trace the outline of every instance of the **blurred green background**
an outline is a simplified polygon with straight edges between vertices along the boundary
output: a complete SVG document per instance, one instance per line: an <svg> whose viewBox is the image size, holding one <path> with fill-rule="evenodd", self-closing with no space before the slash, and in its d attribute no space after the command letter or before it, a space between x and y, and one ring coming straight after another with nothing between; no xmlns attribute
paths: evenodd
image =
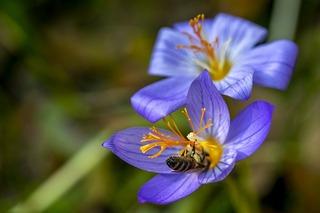
<svg viewBox="0 0 320 213"><path fill-rule="evenodd" d="M28 0L0 0L0 195L0 212L40 212L184 212L320 212L320 58L320 2L316 0L214 0L210 1L178 0L171 1L127 0ZM271 131L268 138L259 151L250 158L238 164L226 181L204 186L187 198L168 206L141 205L136 202L136 194L140 186L153 175L126 164L99 145L115 130L138 125L150 125L131 110L129 98L136 90L158 79L147 75L147 69L153 44L160 27L188 19L200 13L210 17L221 11L247 18L269 29L270 39L291 38L297 42L300 50L297 65L289 89L284 92L266 88L255 87L252 99L265 99L275 104L276 108ZM233 116L249 102L239 103L228 99Z"/></svg>

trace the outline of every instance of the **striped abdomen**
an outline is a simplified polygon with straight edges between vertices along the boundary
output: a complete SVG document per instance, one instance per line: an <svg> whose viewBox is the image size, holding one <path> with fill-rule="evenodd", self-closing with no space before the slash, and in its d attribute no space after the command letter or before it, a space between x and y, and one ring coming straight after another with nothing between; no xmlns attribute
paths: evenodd
<svg viewBox="0 0 320 213"><path fill-rule="evenodd" d="M196 162L196 160L190 157L178 156L170 156L166 161L167 165L173 170L177 172L185 172L191 170L204 168L205 166Z"/></svg>

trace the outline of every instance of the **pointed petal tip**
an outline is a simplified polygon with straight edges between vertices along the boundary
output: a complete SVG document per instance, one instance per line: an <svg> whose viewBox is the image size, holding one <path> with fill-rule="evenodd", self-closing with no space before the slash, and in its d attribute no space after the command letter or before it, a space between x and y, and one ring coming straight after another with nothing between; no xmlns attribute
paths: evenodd
<svg viewBox="0 0 320 213"><path fill-rule="evenodd" d="M205 123L209 121L213 123L210 127L205 129L201 134L216 138L221 142L225 140L229 128L230 118L229 112L226 104L221 95L213 83L212 79L207 71L203 71L193 82L188 92L187 98L187 102L186 107L189 113L189 115L194 124L194 128L196 129L200 128L200 121L202 116L201 109L205 107L206 111L203 122Z"/></svg>
<svg viewBox="0 0 320 213"><path fill-rule="evenodd" d="M111 137L105 141L101 144L102 147L107 149L111 151L112 151L113 147L113 146L111 142L114 136Z"/></svg>
<svg viewBox="0 0 320 213"><path fill-rule="evenodd" d="M208 80L212 81L209 73L208 70L204 69L201 74L200 74L198 78L200 79L207 80L208 82Z"/></svg>
<svg viewBox="0 0 320 213"><path fill-rule="evenodd" d="M178 152L180 147L169 147L159 156L151 160L149 157L150 156L155 154L160 150L156 149L149 150L148 153L142 153L140 147L141 149L141 140L145 134L150 133L150 128L146 127L132 127L116 132L110 139L103 143L103 147L108 149L121 159L127 163L135 167L146 171L163 174L173 173L172 172L165 162L168 157ZM158 128L158 131L162 132L162 134L171 135L169 136L175 137L171 132Z"/></svg>
<svg viewBox="0 0 320 213"><path fill-rule="evenodd" d="M209 73L205 68L198 76L198 77L193 80L193 82L192 82L190 87L196 87L197 84L201 84L200 85L204 83L208 84L208 85L212 86L212 90L216 90L213 92L215 92L219 93L216 87L213 83L213 82ZM188 94L190 93L190 89L189 88Z"/></svg>

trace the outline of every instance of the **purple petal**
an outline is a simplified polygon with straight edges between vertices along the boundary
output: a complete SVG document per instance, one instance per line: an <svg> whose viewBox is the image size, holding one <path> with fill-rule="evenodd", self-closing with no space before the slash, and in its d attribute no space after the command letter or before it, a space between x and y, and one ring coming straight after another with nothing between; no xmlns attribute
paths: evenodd
<svg viewBox="0 0 320 213"><path fill-rule="evenodd" d="M252 89L253 81L253 69L248 66L237 66L235 65L230 71L227 76L223 79L219 81L215 81L214 83L217 88L219 92L223 94L238 100L246 100L250 97Z"/></svg>
<svg viewBox="0 0 320 213"><path fill-rule="evenodd" d="M173 171L166 165L166 159L170 156L177 153L179 151L179 147L175 148L167 148L159 157L151 159L147 157L159 152L159 148L154 148L144 155L140 150L141 145L146 144L141 142L142 137L146 134L150 132L150 128L140 127L135 127L133 128L129 128L118 132L105 142L103 143L103 147L107 148L115 154L120 158L129 164L138 168L144 170L151 172L160 173L170 173ZM171 132L159 129L162 132L167 135L171 135L174 139L174 137Z"/></svg>
<svg viewBox="0 0 320 213"><path fill-rule="evenodd" d="M221 143L223 143L227 135L229 127L230 122L230 118L228 109L226 104L221 96L213 84L211 79L207 71L204 71L200 76L195 79L191 85L190 89L187 96L187 109L192 120L196 131L198 130L200 125L201 109L205 108L206 110L203 123L207 123L210 118L213 123L211 127L206 129L201 135L206 136L211 136L217 139Z"/></svg>
<svg viewBox="0 0 320 213"><path fill-rule="evenodd" d="M151 122L155 122L171 113L176 110L180 107L185 104L186 100L186 96L191 83L194 78L188 77L173 77L163 80L162 80L147 86L140 90L131 97L131 102L134 109L143 117Z"/></svg>
<svg viewBox="0 0 320 213"><path fill-rule="evenodd" d="M269 44L259 46L248 53L242 60L243 60L242 64L246 64L250 66L255 70L254 77L254 82L260 85L280 89L286 89L291 77L295 64L298 50L296 44L290 41L286 40L282 40L280 41L276 41Z"/></svg>
<svg viewBox="0 0 320 213"><path fill-rule="evenodd" d="M234 149L224 148L222 157L221 158L218 164L213 168L201 173L199 176L199 182L202 184L217 182L222 180L226 178L230 173L234 167L236 161L237 153Z"/></svg>
<svg viewBox="0 0 320 213"><path fill-rule="evenodd" d="M168 28L162 28L159 33L153 51L149 68L149 73L154 75L169 76L194 76L198 75L201 69L194 64L192 59L195 55L191 52L184 48L177 48L178 45L187 45L189 42L185 35L175 30Z"/></svg>
<svg viewBox="0 0 320 213"><path fill-rule="evenodd" d="M265 38L267 34L266 29L244 19L226 14L221 13L215 17L213 26L212 30L210 34L214 37L218 37L220 45L230 41L230 49L229 56L231 60L235 60L237 56L246 51L250 49Z"/></svg>
<svg viewBox="0 0 320 213"><path fill-rule="evenodd" d="M257 150L265 139L269 131L271 124L272 117L272 113L274 108L270 103L263 101L255 101L238 114L236 118L232 120L230 127L229 133L225 145L234 149L238 152L237 156L237 160L241 160L249 156Z"/></svg>
<svg viewBox="0 0 320 213"><path fill-rule="evenodd" d="M182 174L162 175L158 175L151 179L144 185L142 187L138 193L138 199L140 203L168 204L172 202L176 201L187 196L196 190L200 187L200 183L198 181L198 173L184 173Z"/></svg>

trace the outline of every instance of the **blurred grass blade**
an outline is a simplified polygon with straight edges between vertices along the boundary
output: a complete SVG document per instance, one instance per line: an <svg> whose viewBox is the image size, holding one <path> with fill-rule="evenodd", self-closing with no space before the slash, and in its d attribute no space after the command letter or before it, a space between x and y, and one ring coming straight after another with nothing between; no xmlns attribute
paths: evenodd
<svg viewBox="0 0 320 213"><path fill-rule="evenodd" d="M230 199L233 204L235 210L239 213L248 213L253 212L249 202L247 202L248 200L242 193L238 186L237 185L236 181L231 177L229 177L225 180L226 188L227 188Z"/></svg>
<svg viewBox="0 0 320 213"><path fill-rule="evenodd" d="M296 27L298 19L301 1L302 0L275 0L274 3L273 8L270 25L270 40L281 39L294 39L295 35Z"/></svg>
<svg viewBox="0 0 320 213"><path fill-rule="evenodd" d="M20 212L41 212L45 210L53 204L53 203L70 189L83 177L100 162L104 159L108 152L100 147L103 140L107 138L108 133L102 133L90 141L81 149L65 164L48 179L24 202L20 203L9 211L13 213Z"/></svg>

